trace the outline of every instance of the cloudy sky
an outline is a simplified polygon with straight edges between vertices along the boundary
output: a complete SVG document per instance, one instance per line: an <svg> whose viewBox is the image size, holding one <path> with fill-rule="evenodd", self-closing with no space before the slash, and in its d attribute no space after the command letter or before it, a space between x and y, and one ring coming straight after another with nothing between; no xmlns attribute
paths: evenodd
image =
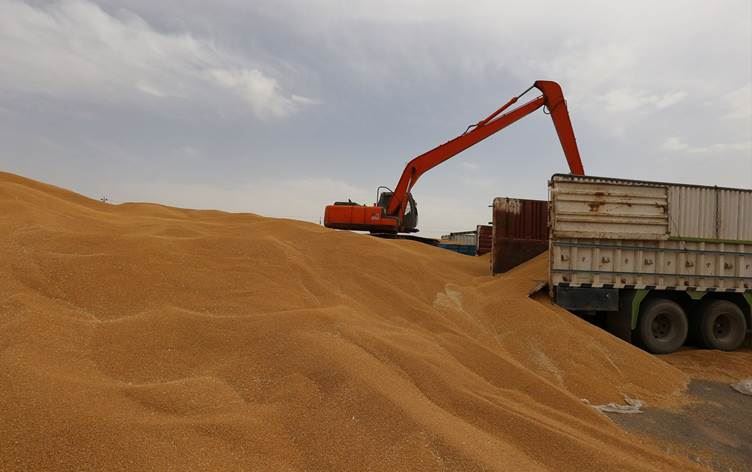
<svg viewBox="0 0 752 472"><path fill-rule="evenodd" d="M408 159L451 138L539 79L557 80L564 88L585 167L589 174L752 188L752 4L749 0L699 1L473 1L471 9L466 2L438 0L211 0L62 0L0 0L0 169L70 188L95 198L106 196L114 201L154 201L180 206L245 211L319 222L325 204L345 198L373 203L377 185L393 186ZM539 111L423 176L414 190L425 235L468 229L490 220L488 205L495 196L545 198L547 177L568 170L549 117Z"/></svg>

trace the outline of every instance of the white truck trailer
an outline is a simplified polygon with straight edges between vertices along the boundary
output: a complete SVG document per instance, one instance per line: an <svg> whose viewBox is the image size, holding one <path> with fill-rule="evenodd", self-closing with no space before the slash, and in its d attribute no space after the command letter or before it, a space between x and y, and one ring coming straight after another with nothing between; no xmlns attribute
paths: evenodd
<svg viewBox="0 0 752 472"><path fill-rule="evenodd" d="M752 189L739 189L556 174L549 183L549 256L550 260L549 283L551 295L557 304L572 311L598 316L609 331L654 353L667 353L676 350L688 341L713 349L734 350L743 344L752 326Z"/></svg>

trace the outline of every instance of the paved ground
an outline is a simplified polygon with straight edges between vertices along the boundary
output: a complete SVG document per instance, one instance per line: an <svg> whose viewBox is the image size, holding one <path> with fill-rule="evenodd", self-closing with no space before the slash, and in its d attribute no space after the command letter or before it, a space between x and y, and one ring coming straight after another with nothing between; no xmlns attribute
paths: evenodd
<svg viewBox="0 0 752 472"><path fill-rule="evenodd" d="M678 411L664 410L646 407L643 414L630 415L612 414L608 415L613 421L630 431L655 439L658 444L673 453L685 455L696 462L706 465L713 470L727 472L752 471L752 396L745 396L733 390L728 383L724 383L702 380L693 380L688 391L694 402Z"/></svg>

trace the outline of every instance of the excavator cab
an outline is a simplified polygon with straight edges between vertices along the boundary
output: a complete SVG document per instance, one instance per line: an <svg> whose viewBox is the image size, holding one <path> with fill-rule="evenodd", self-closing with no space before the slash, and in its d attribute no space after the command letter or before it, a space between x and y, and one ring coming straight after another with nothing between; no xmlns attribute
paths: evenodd
<svg viewBox="0 0 752 472"><path fill-rule="evenodd" d="M418 215L416 202L408 191L405 203L405 211L402 218L388 215L387 210L395 194L385 187L380 187L379 191L383 188L389 191L378 193L376 205L361 205L352 201L342 202L337 202L325 208L324 221L325 226L329 228L362 231L368 231L373 234L382 234L413 233L418 231L417 227Z"/></svg>
<svg viewBox="0 0 752 472"><path fill-rule="evenodd" d="M418 214L417 205L411 193L407 193L407 200L404 215L403 215L400 227L400 232L417 232ZM380 193L378 197L377 206L383 208L386 213L386 211L393 196L393 192L389 191L385 191Z"/></svg>

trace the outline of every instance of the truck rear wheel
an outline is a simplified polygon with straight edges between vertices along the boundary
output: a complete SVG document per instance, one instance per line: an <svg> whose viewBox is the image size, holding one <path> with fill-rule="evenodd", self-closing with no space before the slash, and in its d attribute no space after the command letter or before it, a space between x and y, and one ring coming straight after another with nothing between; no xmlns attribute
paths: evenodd
<svg viewBox="0 0 752 472"><path fill-rule="evenodd" d="M686 342L688 331L688 319L682 307L673 301L664 299L656 299L645 302L638 323L636 337L640 345L649 352L656 354L665 354L673 352L682 346Z"/></svg>
<svg viewBox="0 0 752 472"><path fill-rule="evenodd" d="M726 351L738 349L744 342L746 335L746 321L743 313L737 305L727 300L709 300L701 305L698 330L700 340L704 347Z"/></svg>

